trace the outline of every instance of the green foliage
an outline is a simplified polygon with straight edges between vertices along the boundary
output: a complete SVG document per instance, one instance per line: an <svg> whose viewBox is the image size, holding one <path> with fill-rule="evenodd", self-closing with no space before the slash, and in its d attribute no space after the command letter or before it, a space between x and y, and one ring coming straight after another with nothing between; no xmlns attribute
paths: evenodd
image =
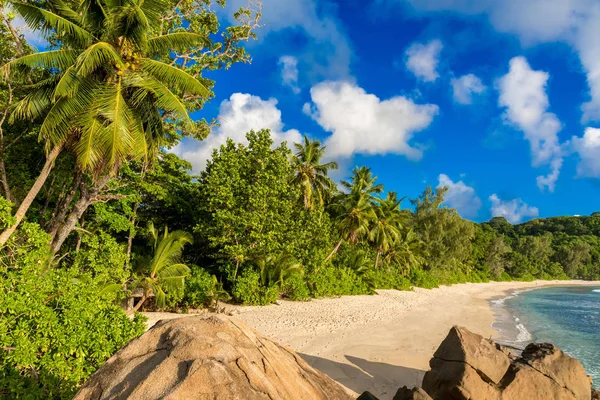
<svg viewBox="0 0 600 400"><path fill-rule="evenodd" d="M195 265L190 265L191 274L186 280L184 295L182 303L185 307L192 308L210 307L217 304L221 301L227 301L231 298L227 292L223 289L222 285L217 279L215 275L211 275L205 270Z"/></svg>
<svg viewBox="0 0 600 400"><path fill-rule="evenodd" d="M123 284L130 276L131 272L127 266L127 259L124 245L117 242L114 237L105 232L101 231L98 235L83 235L81 247L76 253L73 259L73 267L85 273L89 273L96 279L101 282L110 282Z"/></svg>
<svg viewBox="0 0 600 400"><path fill-rule="evenodd" d="M370 294L371 290L367 284L352 269L342 266L338 267L328 266L324 266L319 270L308 274L307 279L307 283L312 296L317 298L322 297L329 297L347 295Z"/></svg>
<svg viewBox="0 0 600 400"><path fill-rule="evenodd" d="M10 240L9 249L4 252L0 270L0 362L3 366L0 376L0 398L30 398L35 399L70 398L77 387L107 359L117 350L131 339L143 333L145 325L141 317L130 320L114 302L114 295L102 293L103 284L91 275L74 268L57 268L48 262L48 237L36 224L24 224Z"/></svg>
<svg viewBox="0 0 600 400"><path fill-rule="evenodd" d="M261 273L248 267L236 280L232 290L232 292L234 299L246 305L264 305L271 304L277 301L280 288L276 285L268 286L264 286L261 281Z"/></svg>

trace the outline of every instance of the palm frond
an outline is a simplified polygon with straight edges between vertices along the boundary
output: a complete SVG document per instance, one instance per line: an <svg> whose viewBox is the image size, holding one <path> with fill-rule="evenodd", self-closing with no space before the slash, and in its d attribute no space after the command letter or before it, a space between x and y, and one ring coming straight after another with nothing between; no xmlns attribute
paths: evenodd
<svg viewBox="0 0 600 400"><path fill-rule="evenodd" d="M203 84L191 75L184 71L178 68L162 62L146 58L142 58L140 62L143 69L147 73L165 84L169 87L173 87L183 92L208 97L210 92Z"/></svg>
<svg viewBox="0 0 600 400"><path fill-rule="evenodd" d="M52 30L56 31L64 42L71 43L81 46L85 46L93 40L94 36L85 29L66 18L50 11L41 8L31 4L17 1L9 1L13 8L21 15L28 26L33 30L40 30L46 37Z"/></svg>
<svg viewBox="0 0 600 400"><path fill-rule="evenodd" d="M154 94L155 100L154 105L160 109L174 114L188 125L192 123L186 108L181 99L176 95L165 85L151 76L139 77L127 81L128 86L136 87L140 89L132 95L132 101L135 106L139 105L145 100L148 93Z"/></svg>
<svg viewBox="0 0 600 400"><path fill-rule="evenodd" d="M63 71L70 67L75 61L77 57L78 51L66 49L54 50L26 55L15 59L5 64L3 67L5 74L10 74L11 68L15 66L25 66L31 68L44 68L52 71L53 69Z"/></svg>
<svg viewBox="0 0 600 400"><path fill-rule="evenodd" d="M79 76L86 76L101 67L112 66L123 67L124 63L118 53L113 46L105 42L98 42L88 47L84 52L82 52L78 57L75 65L76 71Z"/></svg>
<svg viewBox="0 0 600 400"><path fill-rule="evenodd" d="M16 120L34 120L45 114L52 105L52 97L53 89L47 86L38 88L32 91L16 104L13 110L9 120L12 124Z"/></svg>
<svg viewBox="0 0 600 400"><path fill-rule="evenodd" d="M206 47L210 45L210 40L205 36L189 32L174 32L176 33L171 33L152 38L148 40L148 47L150 52L155 54L173 51L186 51L199 45L202 45Z"/></svg>

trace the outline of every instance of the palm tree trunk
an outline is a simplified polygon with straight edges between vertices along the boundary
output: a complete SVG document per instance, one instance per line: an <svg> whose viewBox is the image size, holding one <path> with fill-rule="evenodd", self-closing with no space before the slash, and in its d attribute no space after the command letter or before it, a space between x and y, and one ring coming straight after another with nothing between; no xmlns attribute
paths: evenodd
<svg viewBox="0 0 600 400"><path fill-rule="evenodd" d="M329 261L337 252L343 241L342 237L332 251L327 257L324 261L325 262Z"/></svg>
<svg viewBox="0 0 600 400"><path fill-rule="evenodd" d="M145 292L140 299L140 300L137 305L127 312L127 315L130 316L134 314L139 310L147 298Z"/></svg>
<svg viewBox="0 0 600 400"><path fill-rule="evenodd" d="M8 240L17 228L25 216L25 215L39 192L44 185L53 166L55 161L62 149L62 144L55 146L46 157L45 163L40 174L31 188L23 200L15 214L16 222L5 230L0 235L0 247L5 245Z"/></svg>
<svg viewBox="0 0 600 400"><path fill-rule="evenodd" d="M379 267L378 266L380 256L381 252L379 249L377 252L375 263L375 268Z"/></svg>

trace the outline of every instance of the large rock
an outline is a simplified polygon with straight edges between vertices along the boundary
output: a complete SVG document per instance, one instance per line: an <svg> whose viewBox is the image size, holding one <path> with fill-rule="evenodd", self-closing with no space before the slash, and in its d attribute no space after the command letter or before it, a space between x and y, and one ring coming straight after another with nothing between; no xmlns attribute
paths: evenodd
<svg viewBox="0 0 600 400"><path fill-rule="evenodd" d="M313 369L293 351L281 346L251 330L239 321L221 316L192 317L160 322L139 338L132 341L107 361L76 394L74 400L93 399L121 399L142 400L165 399L170 400L183 399L187 400L202 399L318 399L347 400L352 399L341 386L323 374Z"/></svg>
<svg viewBox="0 0 600 400"><path fill-rule="evenodd" d="M473 333L462 327L453 327L438 349L434 354L434 359L455 362L466 363L479 373L486 381L498 384L510 366L510 360L507 354L496 344L488 340L477 334Z"/></svg>
<svg viewBox="0 0 600 400"><path fill-rule="evenodd" d="M532 343L525 348L522 354L522 358L526 363L537 371L573 393L576 399L591 400L591 379L587 374L582 364L577 360L567 355L552 344L544 343L540 344Z"/></svg>
<svg viewBox="0 0 600 400"><path fill-rule="evenodd" d="M433 400L422 388L417 388L409 389L405 386L400 388L399 388L392 400Z"/></svg>
<svg viewBox="0 0 600 400"><path fill-rule="evenodd" d="M433 399L476 400L500 400L501 396L500 391L496 388L488 384L473 367L466 363L457 361L446 361L434 357L430 362L431 370L426 373L423 380L422 387Z"/></svg>
<svg viewBox="0 0 600 400"><path fill-rule="evenodd" d="M511 379L507 386L503 389L502 396L502 400L546 400L550 399L557 400L575 400L580 398L574 396L572 392L556 383L555 381L540 373L528 365L519 363L513 366L511 373ZM590 387L588 389L588 400L591 393Z"/></svg>
<svg viewBox="0 0 600 400"><path fill-rule="evenodd" d="M532 344L526 347L519 358L510 357L508 351L490 341L463 328L453 327L430 361L431 369L425 374L422 387L433 399L474 400L590 400L597 395L591 387L591 381L580 362L564 353L551 344Z"/></svg>

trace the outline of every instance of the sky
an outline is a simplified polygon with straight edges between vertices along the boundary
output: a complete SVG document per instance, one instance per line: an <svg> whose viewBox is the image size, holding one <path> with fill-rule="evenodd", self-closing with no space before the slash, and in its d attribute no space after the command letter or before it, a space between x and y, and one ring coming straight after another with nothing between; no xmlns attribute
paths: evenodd
<svg viewBox="0 0 600 400"><path fill-rule="evenodd" d="M600 209L600 0L263 0L263 27L257 31L259 39L248 44L253 63L234 65L230 70L209 72L207 76L216 80L215 97L196 117L209 119L218 118L220 124L204 142L186 139L172 151L192 162L196 173L203 168L213 148L223 144L228 137L241 142L249 129L270 128L276 141L298 142L304 134L327 145L327 157L338 161L341 169L331 175L337 180L348 177L354 166L368 165L387 189L415 199L427 186L447 186L446 205L456 208L463 217L476 221L486 221L495 216L505 216L512 224L538 217L566 215L587 215ZM249 0L229 0L226 12L220 16L225 27L234 11Z"/></svg>

